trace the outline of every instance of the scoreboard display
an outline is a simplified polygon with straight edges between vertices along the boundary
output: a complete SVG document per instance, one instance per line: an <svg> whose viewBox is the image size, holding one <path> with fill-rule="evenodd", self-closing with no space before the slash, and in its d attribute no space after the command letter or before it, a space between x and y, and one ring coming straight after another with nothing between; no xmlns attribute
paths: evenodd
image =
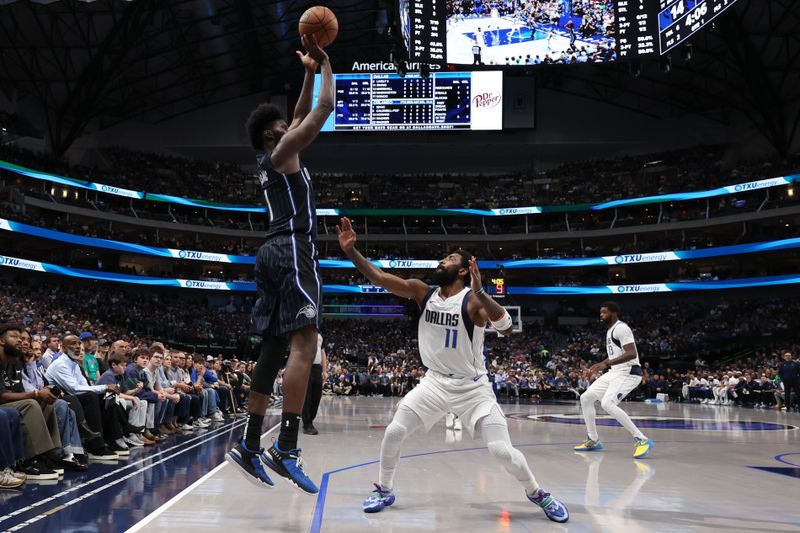
<svg viewBox="0 0 800 533"><path fill-rule="evenodd" d="M658 15L658 22L660 53L665 54L686 40L736 2L736 0L660 0L662 9Z"/></svg>
<svg viewBox="0 0 800 533"><path fill-rule="evenodd" d="M394 73L355 73L334 75L335 93L335 109L323 126L322 131L390 131L415 130L502 130L502 107L503 80L501 71L483 71L479 72L433 72L427 78L417 73L408 73L404 78ZM317 74L314 99L318 97L321 81Z"/></svg>
<svg viewBox="0 0 800 533"><path fill-rule="evenodd" d="M548 55L555 63L558 58L575 56L576 62L595 62L665 54L691 37L734 4L737 0L566 0L540 3L450 2L446 0L398 0L399 14L397 18L410 60L433 64L482 64L531 66L544 62ZM587 50L591 56L590 60L577 53L578 49Z"/></svg>
<svg viewBox="0 0 800 533"><path fill-rule="evenodd" d="M737 0L617 0L618 48L620 58L658 54L663 55L687 40L715 18L734 4Z"/></svg>

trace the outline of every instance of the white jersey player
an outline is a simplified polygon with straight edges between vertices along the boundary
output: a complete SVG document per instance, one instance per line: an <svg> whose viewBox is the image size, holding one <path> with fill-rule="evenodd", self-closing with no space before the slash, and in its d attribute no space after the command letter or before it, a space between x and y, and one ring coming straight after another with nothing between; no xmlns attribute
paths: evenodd
<svg viewBox="0 0 800 533"><path fill-rule="evenodd" d="M580 398L582 410L588 433L588 438L586 442L573 448L577 451L595 451L603 449L597 433L595 420L596 416L595 402L600 401L603 409L631 433L635 441L634 458L646 457L653 443L638 428L618 404L642 382L642 373L633 333L627 324L619 320L619 306L614 302L606 302L601 305L600 312L601 321L607 327L606 340L608 359L593 365L587 373L591 376L605 369L610 368L608 372L593 382Z"/></svg>
<svg viewBox="0 0 800 533"><path fill-rule="evenodd" d="M421 360L428 370L425 378L402 399L382 439L379 482L363 504L364 513L378 512L394 503L393 480L403 441L420 428L429 430L449 412L457 415L470 435L479 427L486 448L524 488L529 500L543 509L548 518L557 522L567 522L569 514L565 506L539 486L530 469L523 454L512 446L505 417L497 402L488 378L483 351L484 332L487 322L504 335L513 331L510 314L484 292L477 263L474 257L462 250L455 251L442 260L433 275L438 286L432 288L419 279L404 279L384 272L356 250L356 234L349 219L342 218L337 230L340 246L359 271L374 284L384 288L398 296L415 300L421 309L418 337Z"/></svg>

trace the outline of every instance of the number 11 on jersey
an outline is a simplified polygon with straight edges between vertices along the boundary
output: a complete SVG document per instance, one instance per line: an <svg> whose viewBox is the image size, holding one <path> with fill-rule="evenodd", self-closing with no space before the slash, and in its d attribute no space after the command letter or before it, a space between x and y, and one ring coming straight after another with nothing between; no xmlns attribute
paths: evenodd
<svg viewBox="0 0 800 533"><path fill-rule="evenodd" d="M457 348L458 330L456 329L446 329L445 348L453 348L453 349ZM451 343L452 340L452 345Z"/></svg>

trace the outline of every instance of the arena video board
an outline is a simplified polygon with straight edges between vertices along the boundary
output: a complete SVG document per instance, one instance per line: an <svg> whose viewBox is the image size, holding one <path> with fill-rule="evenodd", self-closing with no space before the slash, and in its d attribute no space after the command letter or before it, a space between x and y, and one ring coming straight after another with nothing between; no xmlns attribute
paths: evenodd
<svg viewBox="0 0 800 533"><path fill-rule="evenodd" d="M396 131L419 130L501 130L503 111L503 75L501 71L461 72L431 72L429 76L424 76L418 72L409 72L404 76L391 72L359 72L361 64L355 63L354 72L334 74L335 94L335 109L323 126L322 131ZM317 75L314 92L314 102L318 99L322 76ZM394 69L393 64L365 64L365 69L372 67Z"/></svg>
<svg viewBox="0 0 800 533"><path fill-rule="evenodd" d="M502 2L489 0L405 0L400 3L402 35L411 60L445 64L436 58L445 55L447 63L457 65L531 66L540 64L605 62L634 57L663 55L685 41L734 4L736 0L510 0ZM443 25L446 32L444 55L438 44Z"/></svg>

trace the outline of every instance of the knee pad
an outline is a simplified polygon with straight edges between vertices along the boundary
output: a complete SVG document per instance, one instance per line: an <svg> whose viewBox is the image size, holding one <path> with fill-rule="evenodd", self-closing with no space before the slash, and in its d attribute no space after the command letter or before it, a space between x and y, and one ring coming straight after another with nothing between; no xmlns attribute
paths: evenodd
<svg viewBox="0 0 800 533"><path fill-rule="evenodd" d="M407 434L407 428L401 424L396 422L391 422L386 429L384 436L384 440L388 442L395 443L400 443L406 438Z"/></svg>
<svg viewBox="0 0 800 533"><path fill-rule="evenodd" d="M510 445L503 441L493 441L486 444L490 455L491 455L498 460L506 463L513 462L512 449Z"/></svg>

